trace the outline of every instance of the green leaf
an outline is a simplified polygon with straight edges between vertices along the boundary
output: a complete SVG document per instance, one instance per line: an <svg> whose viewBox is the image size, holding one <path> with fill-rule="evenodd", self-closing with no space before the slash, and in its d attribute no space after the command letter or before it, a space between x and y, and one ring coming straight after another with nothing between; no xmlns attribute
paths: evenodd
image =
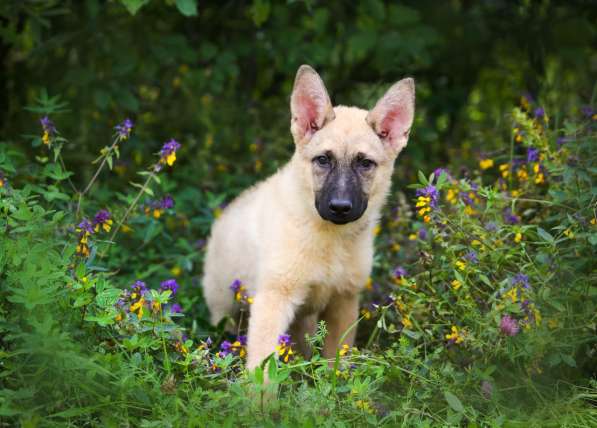
<svg viewBox="0 0 597 428"><path fill-rule="evenodd" d="M458 398L458 397L449 391L444 391L444 396L450 407L455 411L461 414L464 410L464 408L461 402Z"/></svg>
<svg viewBox="0 0 597 428"><path fill-rule="evenodd" d="M418 176L420 183L425 184L423 185L428 185L428 181L423 172L419 170L418 172Z"/></svg>
<svg viewBox="0 0 597 428"><path fill-rule="evenodd" d="M176 0L176 6L182 15L186 16L197 16L198 13L197 8L197 0Z"/></svg>
<svg viewBox="0 0 597 428"><path fill-rule="evenodd" d="M149 0L121 0L122 4L124 5L131 15L135 15L139 10L142 7L146 4L149 3Z"/></svg>
<svg viewBox="0 0 597 428"><path fill-rule="evenodd" d="M538 227L537 230L538 234L543 240L552 244L553 244L554 240L554 237L549 233L540 227Z"/></svg>

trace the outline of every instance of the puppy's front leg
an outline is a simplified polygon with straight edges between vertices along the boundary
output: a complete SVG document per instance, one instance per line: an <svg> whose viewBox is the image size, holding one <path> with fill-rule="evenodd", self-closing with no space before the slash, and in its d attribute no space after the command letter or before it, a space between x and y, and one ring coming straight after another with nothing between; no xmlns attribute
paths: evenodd
<svg viewBox="0 0 597 428"><path fill-rule="evenodd" d="M251 313L249 321L248 336L247 363L247 367L251 370L258 366L268 355L275 351L279 335L284 334L290 325L295 315L295 307L288 295L274 291L264 291L258 292L251 307Z"/></svg>
<svg viewBox="0 0 597 428"><path fill-rule="evenodd" d="M325 339L323 354L326 359L335 358L337 348L345 344L349 346L353 345L356 332L356 325L353 326L358 317L358 295L354 294L341 294L333 297L322 314L322 319L326 322L328 333ZM351 331L350 329L340 344L340 340L352 325Z"/></svg>

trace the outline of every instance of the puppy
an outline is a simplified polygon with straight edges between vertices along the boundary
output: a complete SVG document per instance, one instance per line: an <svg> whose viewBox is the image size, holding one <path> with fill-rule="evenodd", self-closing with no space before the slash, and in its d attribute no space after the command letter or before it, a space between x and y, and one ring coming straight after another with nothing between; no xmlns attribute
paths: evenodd
<svg viewBox="0 0 597 428"><path fill-rule="evenodd" d="M414 79L407 78L395 83L370 111L346 106L333 107L323 82L314 69L304 64L298 69L290 102L292 134L296 149L291 160L275 174L244 192L231 203L213 225L205 259L203 285L213 325L238 310L230 285L236 278L241 280L252 299L248 326L247 367L253 369L275 350L279 336L289 331L301 352L307 352L304 333L313 333L318 319L325 320L328 330L323 351L325 358L334 358L338 346L353 344L358 316L359 294L371 273L373 257L373 231L390 188L395 159L407 143L414 114L415 96Z"/></svg>

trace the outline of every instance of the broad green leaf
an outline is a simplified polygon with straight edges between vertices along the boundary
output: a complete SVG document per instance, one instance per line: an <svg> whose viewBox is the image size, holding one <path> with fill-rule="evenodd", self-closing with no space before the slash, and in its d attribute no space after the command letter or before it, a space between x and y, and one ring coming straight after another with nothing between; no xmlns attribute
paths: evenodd
<svg viewBox="0 0 597 428"><path fill-rule="evenodd" d="M461 402L456 395L455 395L449 391L444 391L444 396L450 407L455 411L461 414L464 410L464 408Z"/></svg>
<svg viewBox="0 0 597 428"><path fill-rule="evenodd" d="M198 12L197 11L197 0L176 0L176 6L182 15L186 16L197 16Z"/></svg>

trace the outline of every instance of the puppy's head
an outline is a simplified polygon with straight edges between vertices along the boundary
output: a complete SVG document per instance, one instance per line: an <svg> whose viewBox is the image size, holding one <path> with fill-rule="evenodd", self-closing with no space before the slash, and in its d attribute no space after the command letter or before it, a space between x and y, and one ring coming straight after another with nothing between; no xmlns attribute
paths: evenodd
<svg viewBox="0 0 597 428"><path fill-rule="evenodd" d="M304 65L298 69L291 98L291 130L296 146L296 156L301 164L301 169L313 192L315 206L322 219L338 224L344 224L358 220L372 203L381 204L389 188L394 162L397 156L406 145L413 120L415 91L413 78L402 79L392 86L370 111L344 106L333 107L323 81L311 67Z"/></svg>

